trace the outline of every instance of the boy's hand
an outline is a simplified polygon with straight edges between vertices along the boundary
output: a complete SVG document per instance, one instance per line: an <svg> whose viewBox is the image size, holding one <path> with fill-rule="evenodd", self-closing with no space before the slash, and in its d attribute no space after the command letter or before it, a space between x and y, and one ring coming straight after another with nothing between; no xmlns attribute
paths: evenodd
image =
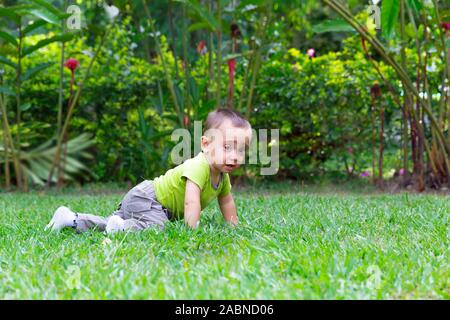
<svg viewBox="0 0 450 320"><path fill-rule="evenodd" d="M200 197L201 191L198 185L187 178L186 183L185 197L184 204L184 218L185 224L189 225L190 227L194 229L198 227L200 216L201 210Z"/></svg>
<svg viewBox="0 0 450 320"><path fill-rule="evenodd" d="M224 218L226 222L230 223L233 226L237 226L238 222L237 211L231 192L229 194L223 197L219 197L218 199L220 208Z"/></svg>

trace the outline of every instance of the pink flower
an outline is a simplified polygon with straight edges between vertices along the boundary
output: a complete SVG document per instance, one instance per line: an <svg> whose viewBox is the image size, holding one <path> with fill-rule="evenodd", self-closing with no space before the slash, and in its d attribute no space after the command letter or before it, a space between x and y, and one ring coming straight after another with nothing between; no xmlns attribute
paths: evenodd
<svg viewBox="0 0 450 320"><path fill-rule="evenodd" d="M402 167L399 171L399 175L402 176L406 173L406 170L403 168Z"/></svg>
<svg viewBox="0 0 450 320"><path fill-rule="evenodd" d="M442 28L444 28L446 32L449 30L450 30L450 22L445 22L441 24Z"/></svg>
<svg viewBox="0 0 450 320"><path fill-rule="evenodd" d="M307 51L307 55L309 56L309 58L313 59L312 58L316 57L316 53L314 49L312 48L311 48Z"/></svg>
<svg viewBox="0 0 450 320"><path fill-rule="evenodd" d="M354 148L350 147L347 149L348 153L353 154L353 149Z"/></svg>
<svg viewBox="0 0 450 320"><path fill-rule="evenodd" d="M359 175L362 177L369 177L370 175L370 173L366 171L363 172Z"/></svg>
<svg viewBox="0 0 450 320"><path fill-rule="evenodd" d="M69 58L63 65L72 71L72 73L77 69L79 65L79 61L73 58Z"/></svg>

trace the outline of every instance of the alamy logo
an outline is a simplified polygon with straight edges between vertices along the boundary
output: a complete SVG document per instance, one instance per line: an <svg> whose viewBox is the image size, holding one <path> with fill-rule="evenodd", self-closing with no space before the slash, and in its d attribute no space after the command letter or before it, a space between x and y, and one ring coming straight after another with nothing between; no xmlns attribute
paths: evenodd
<svg viewBox="0 0 450 320"><path fill-rule="evenodd" d="M372 0L372 4L369 5L367 10L369 14L369 18L372 18L375 24L377 30L380 30L381 28L381 10L379 6L378 5L380 1L381 0Z"/></svg>
<svg viewBox="0 0 450 320"><path fill-rule="evenodd" d="M66 12L71 15L67 20L66 24L68 29L71 30L80 30L81 28L81 10L79 6L75 5L71 5L67 8Z"/></svg>
<svg viewBox="0 0 450 320"><path fill-rule="evenodd" d="M83 20L82 12L81 8L77 5L71 5L66 8L66 13L70 14L66 22L67 30L80 30L86 26L86 24ZM114 19L119 13L119 9L113 5L109 6L104 1L100 1L96 4L104 8L107 16L110 20L114 20Z"/></svg>
<svg viewBox="0 0 450 320"><path fill-rule="evenodd" d="M279 169L279 129L270 129L270 138L268 138L268 129L260 129L257 131L252 128L250 143L248 146L248 164L258 164L265 166L260 168L260 175L276 175ZM197 155L201 150L200 142L202 135L202 121L194 121L194 135L193 139L189 130L181 128L177 129L172 132L171 139L174 142L178 142L171 151L171 158L173 163L177 165L192 157L191 143L194 142L194 155ZM219 145L225 144L226 141L234 141L237 146L244 144L246 137L240 136L233 130L229 129L224 133L215 129L209 129L204 136L210 136ZM245 162L244 150L235 150L238 159L237 163L244 164Z"/></svg>

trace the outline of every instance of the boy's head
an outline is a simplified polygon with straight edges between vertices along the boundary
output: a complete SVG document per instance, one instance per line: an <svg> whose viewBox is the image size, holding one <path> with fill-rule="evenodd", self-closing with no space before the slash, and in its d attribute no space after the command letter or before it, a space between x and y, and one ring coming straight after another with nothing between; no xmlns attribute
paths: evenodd
<svg viewBox="0 0 450 320"><path fill-rule="evenodd" d="M211 164L219 171L229 173L239 167L245 160L245 151L250 142L252 135L251 126L247 120L242 117L239 113L230 109L220 108L209 113L205 122L204 133L201 139L201 146L202 150L209 159Z"/></svg>

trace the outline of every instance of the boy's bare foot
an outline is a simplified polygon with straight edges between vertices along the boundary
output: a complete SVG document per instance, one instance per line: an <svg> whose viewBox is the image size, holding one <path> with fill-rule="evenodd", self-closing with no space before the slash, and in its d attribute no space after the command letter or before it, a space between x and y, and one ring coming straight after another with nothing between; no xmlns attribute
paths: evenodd
<svg viewBox="0 0 450 320"><path fill-rule="evenodd" d="M51 228L52 231L58 231L63 228L66 227L74 227L75 225L76 214L68 208L64 206L60 206L62 207L57 208L51 220L45 228L45 230Z"/></svg>
<svg viewBox="0 0 450 320"><path fill-rule="evenodd" d="M108 221L106 227L106 231L108 234L112 234L118 231L124 231L124 220L120 217L116 215L113 216L108 219Z"/></svg>

